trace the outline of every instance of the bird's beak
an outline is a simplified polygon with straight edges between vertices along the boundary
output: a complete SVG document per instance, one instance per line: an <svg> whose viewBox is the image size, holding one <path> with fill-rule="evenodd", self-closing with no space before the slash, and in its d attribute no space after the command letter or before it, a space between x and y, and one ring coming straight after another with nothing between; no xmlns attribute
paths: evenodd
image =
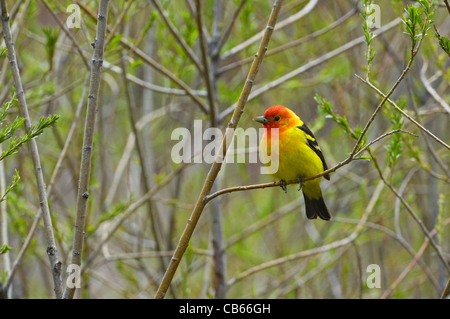
<svg viewBox="0 0 450 319"><path fill-rule="evenodd" d="M268 119L263 116L259 116L252 119L255 121L263 124L267 124L268 123Z"/></svg>

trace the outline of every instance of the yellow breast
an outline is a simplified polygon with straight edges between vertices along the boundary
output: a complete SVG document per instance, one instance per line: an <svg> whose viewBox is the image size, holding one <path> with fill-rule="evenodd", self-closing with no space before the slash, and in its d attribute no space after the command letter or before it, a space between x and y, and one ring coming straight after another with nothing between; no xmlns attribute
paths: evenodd
<svg viewBox="0 0 450 319"><path fill-rule="evenodd" d="M299 129L294 127L280 133L278 140L272 136L268 138L266 132L263 136L260 143L260 149L262 158L266 166L270 165L274 165L273 160L278 166L278 171L271 175L277 180L282 179L286 181L297 180L300 176L309 177L319 174L323 171L323 166L321 160L313 150L308 146L305 133Z"/></svg>

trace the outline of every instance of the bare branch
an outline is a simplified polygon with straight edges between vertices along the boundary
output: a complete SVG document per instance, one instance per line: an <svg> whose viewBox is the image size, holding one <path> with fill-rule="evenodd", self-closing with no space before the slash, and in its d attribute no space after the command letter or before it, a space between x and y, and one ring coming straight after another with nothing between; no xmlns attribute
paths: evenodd
<svg viewBox="0 0 450 319"><path fill-rule="evenodd" d="M45 232L47 239L47 254L49 258L53 278L55 294L57 298L61 298L62 294L61 267L61 263L58 259L53 227L46 193L46 189L41 166L39 153L36 140L33 139L28 142L36 179L40 204L45 227ZM6 0L0 0L1 10L1 20L4 38L7 49L7 56L9 61L21 114L25 119L24 126L27 133L31 131L31 120L28 112L28 108L18 66L14 43L12 39L11 31L9 23L9 18L6 6Z"/></svg>
<svg viewBox="0 0 450 319"><path fill-rule="evenodd" d="M446 6L449 13L450 15L450 5L448 0L444 0L444 2Z"/></svg>
<svg viewBox="0 0 450 319"><path fill-rule="evenodd" d="M101 70L103 62L104 48L107 24L108 10L109 0L101 0L99 4L99 8L97 28L93 57L91 61L91 71L89 91L87 106L85 128L80 169L79 187L77 197L77 207L73 241L72 264L80 266L82 257L83 246L85 231L85 227L87 204L89 196L89 184L91 169L91 163L95 125L96 114L101 76ZM76 290L67 286L64 292L63 299L72 299Z"/></svg>

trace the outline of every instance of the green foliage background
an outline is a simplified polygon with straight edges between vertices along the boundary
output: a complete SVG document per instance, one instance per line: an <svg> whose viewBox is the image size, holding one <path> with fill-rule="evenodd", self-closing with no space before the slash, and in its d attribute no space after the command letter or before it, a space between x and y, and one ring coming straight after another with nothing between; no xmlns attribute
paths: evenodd
<svg viewBox="0 0 450 319"><path fill-rule="evenodd" d="M122 38L126 38L195 90L206 90L204 80L149 1L138 0L132 4L116 34L107 45L94 145L84 260L92 252L108 230L108 223L121 215L134 200L143 194L141 165L146 165L152 173L150 185L156 185L177 166L170 160L172 130L178 127L192 128L194 119L210 120L189 97L153 92L131 83L136 111L140 117L158 110L166 111L145 125L141 132L145 143L146 163L140 163L136 150L132 152L112 201L108 203L107 197L131 130L122 77L107 65L121 66ZM340 240L352 233L381 180L370 155L363 157L333 172L330 182L322 181L323 196L335 220L328 222L306 220L301 194L292 185L286 195L279 187L227 194L215 199L220 207L225 246L227 279L232 279L248 269L276 259ZM402 243L406 242L417 254L426 237L389 187L383 186L361 234L351 244L313 256L298 259L259 271L236 282L228 288L227 298L379 298L390 288L414 258ZM209 168L209 164L191 164L153 198L152 205L160 220L159 236L162 240L162 257L155 257L155 237L150 224L148 207L143 205L123 223L82 278L81 298L152 298L168 262L193 208ZM280 104L292 108L313 131L330 167L345 159L353 148L356 137L380 101L380 97L353 75L367 76L367 45L363 42L249 101L239 124L241 128L258 127L252 120L270 106ZM16 17L25 14L16 45L30 113L36 123L52 114L58 114L58 122L37 138L45 179L49 181L72 123L87 70L72 43L39 1L30 1L28 8L19 5ZM429 230L437 229L435 239L449 261L449 175L450 153L386 103L366 135L366 143L389 131L402 128L419 136L394 134L373 145L371 152L386 180L396 188ZM449 140L449 115L427 92L420 77L421 68L427 63L426 77L445 102L450 103L450 75L448 49L449 11L436 0L434 21L409 72L390 98L447 144ZM339 26L300 45L266 57L256 79L253 91L364 34L363 21L356 11ZM4 160L6 180L10 182L17 169L21 180L7 196L8 231L10 251L5 252L14 260L39 208L32 163L26 146ZM218 206L209 203L197 227L168 297L185 298L208 298L214 296L214 265L212 257L210 212ZM65 268L70 258L84 120L83 112L50 201L60 256ZM372 40L370 80L385 93L392 87L410 58L411 40L402 22ZM13 295L20 298L52 298L51 275L47 265L44 231L41 224L14 280ZM430 245L420 259L424 266L415 265L392 291L390 298L439 298L449 275ZM329 25L354 8L353 1L322 1L305 17L273 34L268 50L306 36ZM254 0L245 3L221 52L222 56L264 28L272 6L272 1ZM161 0L160 4L187 44L200 56L197 25L186 0ZM218 81L218 108L221 112L237 102L249 68L249 63L220 74ZM220 188L269 182L271 177L259 174L260 163L254 164L225 164L220 174ZM179 89L174 83L150 67L128 49L128 73L158 86ZM70 30L87 57L91 56L96 24L82 9L82 28ZM403 15L406 4L402 1L379 0L381 27ZM6 57L2 55L1 102L6 104L13 95ZM381 266L381 289L371 289L366 286L367 268L371 263ZM220 67L254 56L258 42L221 61ZM301 10L308 1L285 1L279 22ZM112 28L126 5L124 1L111 1L108 25ZM209 34L214 21L213 0L204 0L203 18ZM226 28L240 1L223 1L224 15L221 30ZM64 22L68 15L65 9L72 1L47 1ZM11 124L17 116L17 108L10 108L6 120ZM96 12L97 1L84 1L91 11ZM245 231L264 224L250 234ZM12 9L16 1L6 1Z"/></svg>

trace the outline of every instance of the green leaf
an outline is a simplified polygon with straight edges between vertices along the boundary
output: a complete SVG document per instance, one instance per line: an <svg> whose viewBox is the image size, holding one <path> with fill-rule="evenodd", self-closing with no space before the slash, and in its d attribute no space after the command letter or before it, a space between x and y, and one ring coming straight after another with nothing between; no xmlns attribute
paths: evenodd
<svg viewBox="0 0 450 319"><path fill-rule="evenodd" d="M439 32L439 30L434 25L435 31L435 32L434 36L438 39L438 43L442 50L450 57L450 41L446 36L442 36Z"/></svg>
<svg viewBox="0 0 450 319"><path fill-rule="evenodd" d="M46 39L46 43L45 47L47 52L47 58L49 66L49 70L52 70L53 64L53 59L56 48L56 44L59 36L59 29L57 28L43 28L42 30L44 34Z"/></svg>
<svg viewBox="0 0 450 319"><path fill-rule="evenodd" d="M4 254L5 253L10 250L11 250L13 249L6 244L5 244L1 246L0 249L0 255Z"/></svg>
<svg viewBox="0 0 450 319"><path fill-rule="evenodd" d="M6 195L17 185L20 179L20 178L19 174L17 170L15 170L15 173L13 177L12 178L11 184L6 188L5 193L1 195L0 202L4 201L6 199Z"/></svg>
<svg viewBox="0 0 450 319"><path fill-rule="evenodd" d="M356 159L354 160L365 160L369 161L373 159L372 158L371 156L359 156L354 158Z"/></svg>
<svg viewBox="0 0 450 319"><path fill-rule="evenodd" d="M0 58L2 58L6 55L7 49L6 47L1 47L0 52Z"/></svg>
<svg viewBox="0 0 450 319"><path fill-rule="evenodd" d="M51 115L46 118L42 116L39 121L37 126L32 125L29 132L20 139L16 137L12 138L11 130L12 130L12 133L20 126L23 124L24 120L19 118L16 119L11 126L11 127L4 131L2 130L4 134L3 139L0 131L0 141L8 139L13 138L10 142L8 149L3 152L0 156L0 160L2 160L6 157L16 153L23 144L35 138L44 132L45 129L53 125L59 119L59 115Z"/></svg>
<svg viewBox="0 0 450 319"><path fill-rule="evenodd" d="M123 37L123 34L116 34L111 40L108 45L109 47L108 49L110 50L115 49L120 42Z"/></svg>

